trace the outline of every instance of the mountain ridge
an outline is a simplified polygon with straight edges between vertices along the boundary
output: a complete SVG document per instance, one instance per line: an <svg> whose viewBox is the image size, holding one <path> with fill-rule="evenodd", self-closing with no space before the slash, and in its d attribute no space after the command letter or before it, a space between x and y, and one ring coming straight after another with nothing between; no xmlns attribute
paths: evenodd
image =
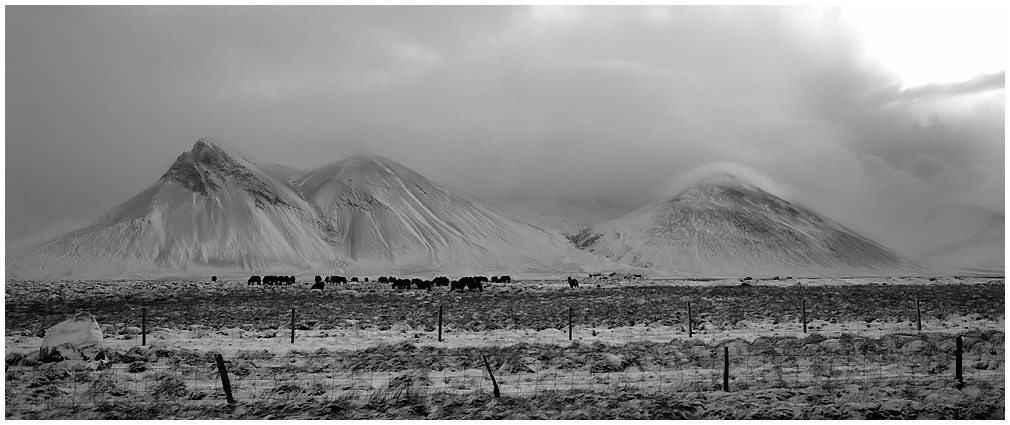
<svg viewBox="0 0 1010 425"><path fill-rule="evenodd" d="M918 270L917 266L897 253L852 231L845 227L802 206L792 204L738 177L723 173L702 180L673 197L638 209L618 218L586 229L572 240L577 246L620 263L642 267L670 269L687 275L786 274L811 275L834 275L838 273L903 272Z"/></svg>

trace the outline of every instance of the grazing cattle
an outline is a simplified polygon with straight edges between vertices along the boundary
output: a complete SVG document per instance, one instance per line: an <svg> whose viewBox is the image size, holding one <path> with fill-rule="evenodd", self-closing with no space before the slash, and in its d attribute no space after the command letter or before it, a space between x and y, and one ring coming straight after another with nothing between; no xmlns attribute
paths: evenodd
<svg viewBox="0 0 1010 425"><path fill-rule="evenodd" d="M466 286L466 283L461 281L453 280L450 283L450 288L449 292L453 292L455 290L459 290L461 293Z"/></svg>
<svg viewBox="0 0 1010 425"><path fill-rule="evenodd" d="M324 283L331 283L331 278L330 276L326 276L324 279Z"/></svg>
<svg viewBox="0 0 1010 425"><path fill-rule="evenodd" d="M322 280L318 280L311 286L310 290L316 290L323 291L324 289L325 284Z"/></svg>
<svg viewBox="0 0 1010 425"><path fill-rule="evenodd" d="M365 277L363 281L366 283L370 282L369 281L369 278L367 277Z"/></svg>
<svg viewBox="0 0 1010 425"><path fill-rule="evenodd" d="M471 281L466 284L468 289L472 292L476 289L477 290L483 291L483 287L482 280L478 279L472 279Z"/></svg>
<svg viewBox="0 0 1010 425"><path fill-rule="evenodd" d="M294 284L296 283L295 276L291 275L293 276L289 276L289 284Z"/></svg>
<svg viewBox="0 0 1010 425"><path fill-rule="evenodd" d="M317 275L314 278L315 285L323 282L323 280L321 276Z"/></svg>
<svg viewBox="0 0 1010 425"><path fill-rule="evenodd" d="M354 276L355 277L352 277L350 281L353 282L359 282L358 277Z"/></svg>
<svg viewBox="0 0 1010 425"><path fill-rule="evenodd" d="M420 289L421 289L422 281L421 279L417 278L412 278L410 281L411 284L418 287Z"/></svg>
<svg viewBox="0 0 1010 425"><path fill-rule="evenodd" d="M248 283L249 285L256 284L260 284L261 282L261 277L257 275L254 275L249 278Z"/></svg>
<svg viewBox="0 0 1010 425"><path fill-rule="evenodd" d="M497 275L493 275L495 276L492 276L490 282L493 283L498 283L499 281L499 279Z"/></svg>
<svg viewBox="0 0 1010 425"><path fill-rule="evenodd" d="M378 282L381 283L388 283L387 281L387 277L383 276L382 276L378 278Z"/></svg>
<svg viewBox="0 0 1010 425"><path fill-rule="evenodd" d="M338 284L338 283L342 284L347 283L347 279L345 277L341 276L331 276L331 283Z"/></svg>
<svg viewBox="0 0 1010 425"><path fill-rule="evenodd" d="M567 279L570 286L570 288L577 288L579 285L578 280L568 277Z"/></svg>
<svg viewBox="0 0 1010 425"><path fill-rule="evenodd" d="M449 286L450 282L449 278L445 276L439 276L435 278L432 281L434 285L439 287L444 286Z"/></svg>
<svg viewBox="0 0 1010 425"><path fill-rule="evenodd" d="M411 285L411 281L404 279L394 279L391 285L392 289L400 289L409 290Z"/></svg>
<svg viewBox="0 0 1010 425"><path fill-rule="evenodd" d="M509 283L511 282L511 278L510 275L503 275L499 277L499 282L502 283Z"/></svg>
<svg viewBox="0 0 1010 425"><path fill-rule="evenodd" d="M426 290L430 291L431 290L432 282L427 280L424 280L416 279L416 282L413 282L417 287L420 290Z"/></svg>
<svg viewBox="0 0 1010 425"><path fill-rule="evenodd" d="M217 280L217 276L212 276L211 280L212 282L216 282Z"/></svg>

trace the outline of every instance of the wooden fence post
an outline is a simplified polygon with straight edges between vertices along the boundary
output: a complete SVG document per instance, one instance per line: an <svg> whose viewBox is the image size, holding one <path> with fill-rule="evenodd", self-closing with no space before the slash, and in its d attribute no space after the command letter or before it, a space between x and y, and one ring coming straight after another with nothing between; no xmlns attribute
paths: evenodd
<svg viewBox="0 0 1010 425"><path fill-rule="evenodd" d="M688 318L687 320L688 336L691 337L693 336L692 323L692 319L691 304L689 300L687 303L687 314Z"/></svg>
<svg viewBox="0 0 1010 425"><path fill-rule="evenodd" d="M803 333L806 334L807 330L806 307L805 300L806 299L802 300L802 315L803 329Z"/></svg>
<svg viewBox="0 0 1010 425"><path fill-rule="evenodd" d="M147 310L145 306L143 309L142 307L142 346L146 346L146 330L147 314Z"/></svg>
<svg viewBox="0 0 1010 425"><path fill-rule="evenodd" d="M728 345L724 349L724 358L723 391L729 392L729 366L730 366Z"/></svg>
<svg viewBox="0 0 1010 425"><path fill-rule="evenodd" d="M955 388L960 389L964 387L963 377L962 370L963 372L962 365L963 341L961 335L956 338L956 348L955 355L956 359L955 372Z"/></svg>
<svg viewBox="0 0 1010 425"><path fill-rule="evenodd" d="M569 324L568 328L569 340L573 340L573 330L572 307L570 306L568 310L569 315L568 316L569 321L568 319Z"/></svg>
<svg viewBox="0 0 1010 425"><path fill-rule="evenodd" d="M441 305L439 306L438 317L438 342L442 342L442 326L443 310L443 306Z"/></svg>
<svg viewBox="0 0 1010 425"><path fill-rule="evenodd" d="M500 391L498 385L486 358L486 356L482 355L483 360L492 382L493 386L493 394L495 398L500 398Z"/></svg>
<svg viewBox="0 0 1010 425"><path fill-rule="evenodd" d="M232 394L230 385L230 381L228 377L227 372L222 355L218 353L215 357L218 369L222 382L222 386L226 396L227 403L231 404L235 402Z"/></svg>
<svg viewBox="0 0 1010 425"><path fill-rule="evenodd" d="M916 309L916 315L917 331L921 332L921 313L919 299L915 299Z"/></svg>
<svg viewBox="0 0 1010 425"><path fill-rule="evenodd" d="M295 340L295 308L292 308L291 313L291 343L293 344Z"/></svg>

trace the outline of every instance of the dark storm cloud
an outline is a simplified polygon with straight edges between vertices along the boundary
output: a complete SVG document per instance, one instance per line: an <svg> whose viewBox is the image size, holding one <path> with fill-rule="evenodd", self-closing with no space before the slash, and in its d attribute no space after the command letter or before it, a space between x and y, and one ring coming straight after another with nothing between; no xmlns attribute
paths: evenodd
<svg viewBox="0 0 1010 425"><path fill-rule="evenodd" d="M661 199L700 167L746 170L791 197L861 230L886 231L887 217L900 217L910 209L955 202L977 203L1003 212L1003 72L958 84L902 89L894 77L863 58L866 53L832 8L818 14L805 8L737 7L128 7L7 7L7 241L50 229L83 224L155 182L173 160L200 137L209 136L253 158L308 169L364 150L393 159L437 181L486 198L516 190L587 199L605 198L632 208Z"/></svg>

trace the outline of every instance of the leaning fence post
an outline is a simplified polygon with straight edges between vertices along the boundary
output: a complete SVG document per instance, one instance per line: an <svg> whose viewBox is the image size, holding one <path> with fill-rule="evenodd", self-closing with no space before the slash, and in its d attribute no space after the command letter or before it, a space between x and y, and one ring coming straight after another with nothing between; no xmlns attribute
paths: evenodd
<svg viewBox="0 0 1010 425"><path fill-rule="evenodd" d="M729 366L730 366L728 345L724 349L723 387L723 391L729 392Z"/></svg>
<svg viewBox="0 0 1010 425"><path fill-rule="evenodd" d="M691 303L688 300L687 305L687 322L688 336L691 337L693 336L692 323Z"/></svg>
<svg viewBox="0 0 1010 425"><path fill-rule="evenodd" d="M500 398L500 391L498 385L487 360L486 356L482 355L483 360L488 372L493 385L493 394L495 398Z"/></svg>
<svg viewBox="0 0 1010 425"><path fill-rule="evenodd" d="M802 300L802 315L803 329L803 333L806 334L807 332L806 308L805 300L806 299Z"/></svg>
<svg viewBox="0 0 1010 425"><path fill-rule="evenodd" d="M919 299L915 298L916 310L916 315L917 331L921 332L921 315Z"/></svg>
<svg viewBox="0 0 1010 425"><path fill-rule="evenodd" d="M293 344L295 340L295 308L292 308L291 313L291 343Z"/></svg>
<svg viewBox="0 0 1010 425"><path fill-rule="evenodd" d="M443 310L443 306L441 305L439 306L438 317L438 342L442 342L442 324Z"/></svg>
<svg viewBox="0 0 1010 425"><path fill-rule="evenodd" d="M147 310L145 306L143 309L142 307L142 346L146 346L146 330L147 314Z"/></svg>
<svg viewBox="0 0 1010 425"><path fill-rule="evenodd" d="M960 390L964 385L962 371L963 371L962 366L963 341L961 335L956 338L956 346L955 357L956 361L955 368L955 387Z"/></svg>
<svg viewBox="0 0 1010 425"><path fill-rule="evenodd" d="M230 385L230 381L227 375L227 371L224 362L223 357L219 352L215 357L219 373L221 378L223 390L224 390L227 402L227 403L231 404L235 402L232 394Z"/></svg>
<svg viewBox="0 0 1010 425"><path fill-rule="evenodd" d="M568 333L570 342L573 338L573 332L572 311L572 307L570 306L568 310L569 315L568 316Z"/></svg>

